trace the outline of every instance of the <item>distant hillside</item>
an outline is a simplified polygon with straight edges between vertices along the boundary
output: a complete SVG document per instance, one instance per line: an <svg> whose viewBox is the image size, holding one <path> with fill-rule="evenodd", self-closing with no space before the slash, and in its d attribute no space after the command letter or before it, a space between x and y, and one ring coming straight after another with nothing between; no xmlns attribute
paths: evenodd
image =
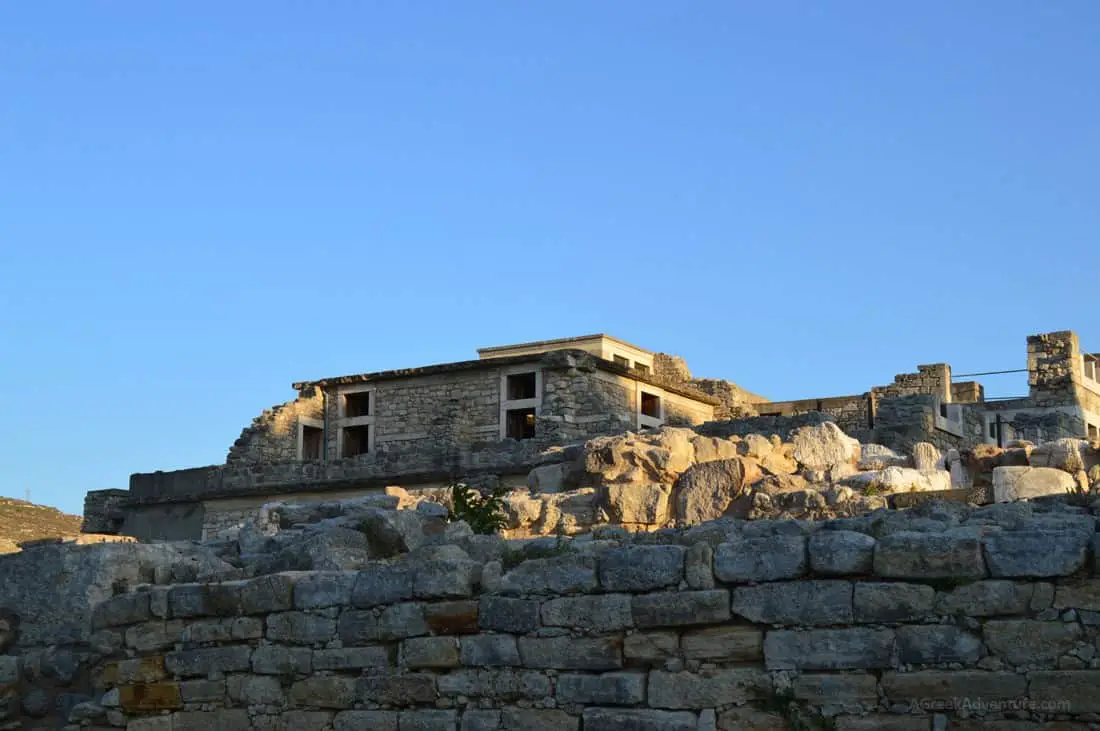
<svg viewBox="0 0 1100 731"><path fill-rule="evenodd" d="M76 535L80 533L82 517L63 513L55 508L38 505L15 499L0 497L0 553L9 553L19 550L17 544L23 541Z"/></svg>

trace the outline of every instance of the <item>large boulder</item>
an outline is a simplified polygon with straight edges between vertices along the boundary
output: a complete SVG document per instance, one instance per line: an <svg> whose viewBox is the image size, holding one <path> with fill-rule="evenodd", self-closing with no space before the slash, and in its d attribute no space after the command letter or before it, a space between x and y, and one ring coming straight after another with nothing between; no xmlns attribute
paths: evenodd
<svg viewBox="0 0 1100 731"><path fill-rule="evenodd" d="M673 487L664 484L630 485L614 484L600 487L598 505L605 510L611 523L645 526L663 526L668 522L670 515L670 498Z"/></svg>
<svg viewBox="0 0 1100 731"><path fill-rule="evenodd" d="M568 465L564 463L537 466L528 473L527 484L532 493L557 493L565 489L565 480L568 469Z"/></svg>
<svg viewBox="0 0 1100 731"><path fill-rule="evenodd" d="M695 462L700 463L733 458L739 455L738 450L739 446L736 442L718 437L697 436L692 439L695 455Z"/></svg>
<svg viewBox="0 0 1100 731"><path fill-rule="evenodd" d="M950 490L951 484L950 473L946 471L923 472L912 468L890 467L883 470L877 470L860 473L844 480L844 484L861 492L879 492L884 493L917 492Z"/></svg>
<svg viewBox="0 0 1100 731"><path fill-rule="evenodd" d="M826 422L816 426L801 427L792 434L792 441L794 446L792 457L805 468L817 471L826 471L842 464L853 464L858 461L860 454L860 443L855 439L846 435L834 422Z"/></svg>
<svg viewBox="0 0 1100 731"><path fill-rule="evenodd" d="M1049 495L1064 495L1078 487L1074 476L1060 469L1049 467L1032 467L1006 466L993 469L993 498L995 502L1008 502L1021 499L1027 499Z"/></svg>
<svg viewBox="0 0 1100 731"><path fill-rule="evenodd" d="M910 466L910 459L883 445L870 443L862 445L860 458L858 464L858 469L863 471L874 470L881 470L891 467L905 467Z"/></svg>
<svg viewBox="0 0 1100 731"><path fill-rule="evenodd" d="M913 466L918 470L924 472L929 472L944 469L943 457L939 449L934 445L928 442L921 442L914 445L913 452Z"/></svg>
<svg viewBox="0 0 1100 731"><path fill-rule="evenodd" d="M665 427L658 431L645 434L628 433L624 435L601 437L586 442L580 461L580 478L583 483L590 486L620 483L651 484L670 484L695 461L695 449L692 439L698 436L690 429Z"/></svg>
<svg viewBox="0 0 1100 731"><path fill-rule="evenodd" d="M681 525L691 525L722 517L732 501L744 492L746 486L757 480L761 474L755 462L746 458L739 457L696 464L684 472L676 483L673 500L676 518Z"/></svg>
<svg viewBox="0 0 1100 731"><path fill-rule="evenodd" d="M1029 462L1031 467L1046 467L1058 469L1070 473L1075 473L1086 468L1086 461L1089 451L1089 445L1088 440L1068 438L1063 438L1047 442L1033 448L1030 453Z"/></svg>

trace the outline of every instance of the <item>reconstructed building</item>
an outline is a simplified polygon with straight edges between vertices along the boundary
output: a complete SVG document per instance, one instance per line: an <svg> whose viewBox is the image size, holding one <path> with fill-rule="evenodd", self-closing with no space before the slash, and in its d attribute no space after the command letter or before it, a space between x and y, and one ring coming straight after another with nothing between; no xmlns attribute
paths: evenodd
<svg viewBox="0 0 1100 731"><path fill-rule="evenodd" d="M488 476L519 487L532 467L567 460L569 446L596 436L669 425L692 426L708 434L786 433L797 426L829 419L860 440L905 449L920 441L960 450L981 443L1006 444L1015 438L1039 442L1065 436L1096 437L1100 421L1100 358L1082 351L1075 333L1064 331L1028 337L1028 396L1004 400L986 400L980 383L955 379L947 363L926 365L858 395L772 402L723 380L694 378L683 360L600 334L479 349L477 359L415 368L340 376L293 383L297 398L263 412L240 434L222 465L131 476L129 489L90 492L85 505L85 531L128 534L143 539L195 539L231 526L272 500L320 500L368 493L392 485L424 489L442 486L458 477Z"/></svg>

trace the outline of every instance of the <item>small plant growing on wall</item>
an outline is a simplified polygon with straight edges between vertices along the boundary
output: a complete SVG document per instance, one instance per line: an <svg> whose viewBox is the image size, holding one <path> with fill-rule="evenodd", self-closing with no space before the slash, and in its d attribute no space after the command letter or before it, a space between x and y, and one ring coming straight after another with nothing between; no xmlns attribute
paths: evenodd
<svg viewBox="0 0 1100 731"><path fill-rule="evenodd" d="M456 482L451 485L452 504L449 517L450 521L465 521L475 533L484 534L495 533L506 525L503 497L506 491L503 487L497 487L487 494L483 494L472 487L462 482Z"/></svg>

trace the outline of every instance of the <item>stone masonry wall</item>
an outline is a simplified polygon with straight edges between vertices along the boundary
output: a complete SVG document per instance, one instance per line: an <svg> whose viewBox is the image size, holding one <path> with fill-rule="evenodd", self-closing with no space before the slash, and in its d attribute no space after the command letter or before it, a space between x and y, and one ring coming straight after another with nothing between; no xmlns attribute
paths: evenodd
<svg viewBox="0 0 1100 731"><path fill-rule="evenodd" d="M298 459L298 427L300 418L321 419L323 398L320 389L311 388L299 395L297 399L272 407L254 419L251 425L245 428L230 449L226 460L228 464L289 461Z"/></svg>
<svg viewBox="0 0 1100 731"><path fill-rule="evenodd" d="M1090 561L1097 536L1094 516L1069 507L1042 513L1023 503L974 510L940 503L911 511L822 523L723 521L631 539L613 531L554 547L539 558L518 559L499 544L484 540L477 559L451 545L374 564L362 571L281 573L226 583L147 586L106 600L92 614L102 655L94 664L92 698L73 713L88 723L148 731L195 729L375 729L381 731L473 731L499 729L686 731L748 729L989 729L1083 731L1100 718L1100 584ZM32 691L19 657L3 657L0 672L18 698Z"/></svg>

